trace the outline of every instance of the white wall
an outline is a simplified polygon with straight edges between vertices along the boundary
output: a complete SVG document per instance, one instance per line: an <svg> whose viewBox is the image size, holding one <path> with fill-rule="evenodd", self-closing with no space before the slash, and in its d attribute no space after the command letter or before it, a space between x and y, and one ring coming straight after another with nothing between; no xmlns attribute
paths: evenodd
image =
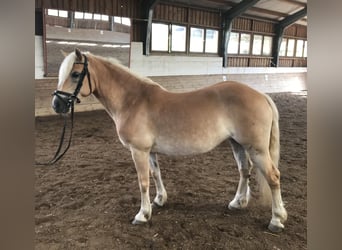
<svg viewBox="0 0 342 250"><path fill-rule="evenodd" d="M168 55L162 56L157 56L153 55L147 56L143 55L143 46L141 42L131 42L131 52L130 67L132 71L145 76L169 76L192 75L204 75L227 74L263 74L286 73L298 73L307 72L307 67L301 67L296 68L290 67L277 67L279 68L271 67L232 67L224 68L222 67L223 61L222 57L180 56L172 56Z"/></svg>
<svg viewBox="0 0 342 250"><path fill-rule="evenodd" d="M44 78L44 71L43 54L43 40L42 36L35 36L35 79L40 79Z"/></svg>
<svg viewBox="0 0 342 250"><path fill-rule="evenodd" d="M143 56L142 43L140 42L131 42L131 51L130 66L131 70L141 75L148 76L156 76L189 75L216 74L222 74L222 58L218 57L201 57L179 56L172 56L168 55L164 56Z"/></svg>
<svg viewBox="0 0 342 250"><path fill-rule="evenodd" d="M71 41L96 42L107 43L114 44L112 43L124 44L128 44L130 40L130 34L126 33L111 31L102 30L84 29L70 29L63 27L59 27L46 25L46 36L47 40L50 39L54 40L55 39L59 40L64 39Z"/></svg>

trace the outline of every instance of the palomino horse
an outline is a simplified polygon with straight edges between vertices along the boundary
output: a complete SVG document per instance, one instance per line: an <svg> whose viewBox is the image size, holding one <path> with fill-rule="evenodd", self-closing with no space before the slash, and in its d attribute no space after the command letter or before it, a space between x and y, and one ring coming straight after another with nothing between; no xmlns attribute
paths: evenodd
<svg viewBox="0 0 342 250"><path fill-rule="evenodd" d="M279 140L278 111L270 97L240 83L227 81L187 93L171 93L150 79L138 76L114 60L105 58L88 53L82 53L77 49L66 56L60 67L58 87L54 94L52 105L56 113L68 113L71 102L77 98L78 93L84 97L93 94L102 104L115 123L118 136L123 145L130 150L136 167L141 195L141 206L133 221L133 225L150 221L152 210L152 205L163 206L168 198L161 176L156 153L162 153L168 155L187 155L207 152L225 140L229 140L240 172L240 179L235 197L229 204L229 209L242 209L246 207L250 199L249 178L253 165L260 172L263 177L259 184L269 186L268 192L272 199L272 217L268 227L272 232L281 232L288 217L281 198L280 179L280 173L278 169L279 153ZM156 197L151 205L149 194L149 170L156 184Z"/></svg>

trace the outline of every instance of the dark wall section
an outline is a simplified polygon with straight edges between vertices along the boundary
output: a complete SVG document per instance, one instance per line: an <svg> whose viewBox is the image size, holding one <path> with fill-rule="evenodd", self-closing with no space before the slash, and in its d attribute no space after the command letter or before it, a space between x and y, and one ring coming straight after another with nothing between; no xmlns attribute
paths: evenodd
<svg viewBox="0 0 342 250"><path fill-rule="evenodd" d="M43 34L43 17L42 10L40 9L36 9L35 12L35 35L42 36Z"/></svg>

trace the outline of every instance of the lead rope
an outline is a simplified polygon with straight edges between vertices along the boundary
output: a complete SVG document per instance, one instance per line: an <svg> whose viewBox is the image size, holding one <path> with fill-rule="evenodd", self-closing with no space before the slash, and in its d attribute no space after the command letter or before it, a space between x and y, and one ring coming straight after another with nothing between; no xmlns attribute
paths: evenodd
<svg viewBox="0 0 342 250"><path fill-rule="evenodd" d="M74 102L71 102L71 125L69 139L68 143L66 147L62 153L60 154L61 149L64 141L65 136L65 132L67 125L67 116L65 116L63 129L62 130L60 141L59 145L55 154L53 158L48 162L44 163L36 162L36 165L46 165L44 166L52 165L62 158L64 155L68 150L71 144L72 135L73 129L74 108Z"/></svg>
<svg viewBox="0 0 342 250"><path fill-rule="evenodd" d="M68 144L64 151L60 154L60 151L62 147L64 140L66 127L67 125L67 119L65 116L64 123L64 124L60 140L60 143L58 147L54 157L50 161L46 163L42 163L36 162L36 165L52 165L62 158L64 155L68 150L71 144L72 135L73 129L74 107L74 102L80 103L80 101L77 97L78 94L82 86L85 75L86 73L87 77L89 86L90 94L92 93L92 88L90 79L90 75L88 69L88 62L87 58L84 54L84 63L75 63L77 64L81 64L85 65L81 73L81 78L80 78L75 90L73 94L70 94L65 92L59 91L55 91L53 95L57 96L59 99L60 97L57 93L67 95L69 96L68 102L70 103L71 109L71 123L70 134Z"/></svg>

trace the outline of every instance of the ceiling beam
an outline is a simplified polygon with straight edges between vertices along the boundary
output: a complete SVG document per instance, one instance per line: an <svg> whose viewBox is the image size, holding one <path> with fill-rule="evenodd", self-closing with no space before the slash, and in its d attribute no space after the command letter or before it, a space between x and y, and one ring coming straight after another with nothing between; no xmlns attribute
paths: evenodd
<svg viewBox="0 0 342 250"><path fill-rule="evenodd" d="M145 4L149 10L150 9L152 8L153 9L159 1L160 0L148 0Z"/></svg>
<svg viewBox="0 0 342 250"><path fill-rule="evenodd" d="M296 0L279 0L277 1L281 1L289 3L302 7L306 7L306 3Z"/></svg>
<svg viewBox="0 0 342 250"><path fill-rule="evenodd" d="M288 15L288 14L281 12L271 10L257 7L253 7L249 9L252 11L255 11L256 12L270 15L278 17L287 17Z"/></svg>
<svg viewBox="0 0 342 250"><path fill-rule="evenodd" d="M232 7L232 8L225 12L224 13L225 18L232 19L233 19L239 16L247 10L255 5L260 0L243 0L238 4Z"/></svg>
<svg viewBox="0 0 342 250"><path fill-rule="evenodd" d="M285 27L284 28L292 24L302 18L306 16L307 14L307 7L304 7L304 8L297 12L289 16L280 21L278 25L281 27Z"/></svg>

